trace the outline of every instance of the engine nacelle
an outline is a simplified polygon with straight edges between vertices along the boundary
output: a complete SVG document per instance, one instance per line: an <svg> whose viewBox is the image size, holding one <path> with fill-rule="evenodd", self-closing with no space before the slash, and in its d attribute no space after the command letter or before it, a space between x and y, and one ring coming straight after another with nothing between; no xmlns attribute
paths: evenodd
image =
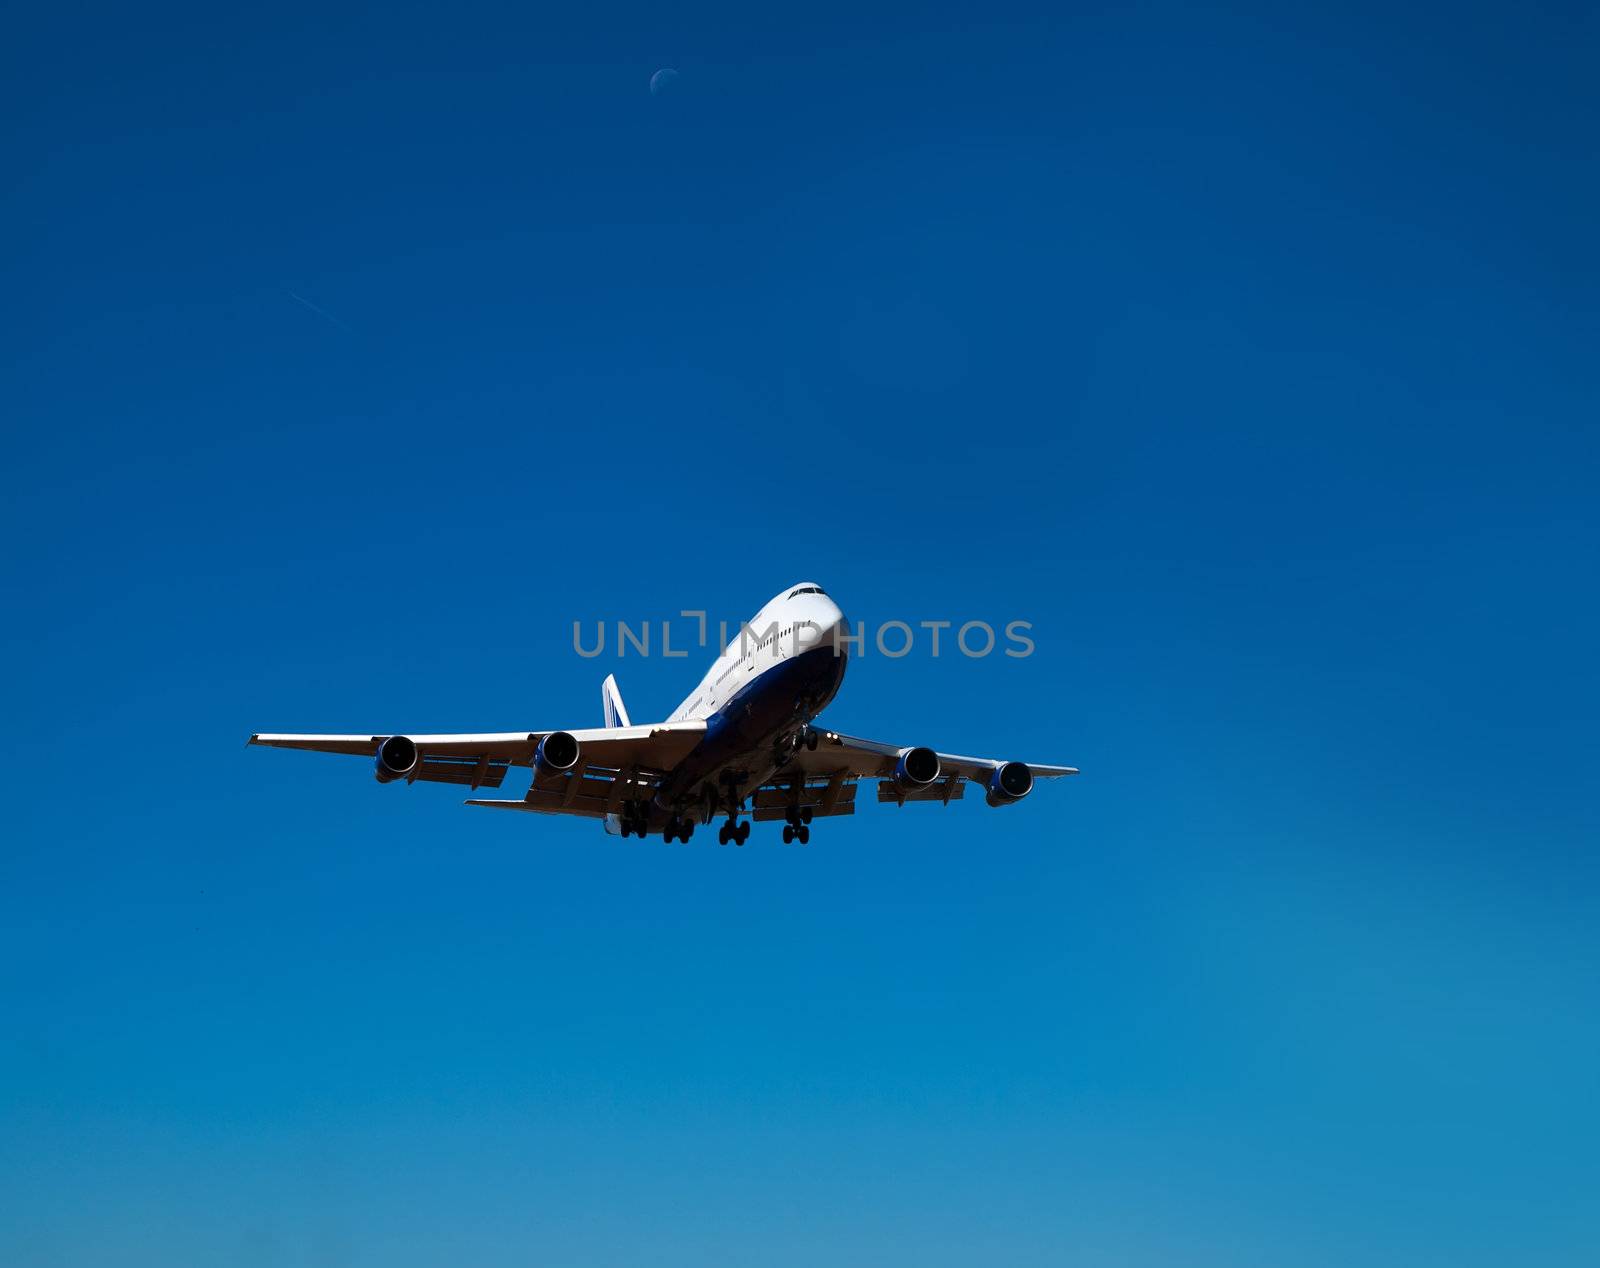
<svg viewBox="0 0 1600 1268"><path fill-rule="evenodd" d="M994 769L988 781L986 801L991 806L1007 805L1020 800L1032 790L1034 780L1031 771L1024 763L1012 761L1004 763Z"/></svg>
<svg viewBox="0 0 1600 1268"><path fill-rule="evenodd" d="M386 783L407 778L413 775L420 761L419 753L415 742L408 737L396 735L385 738L378 746L375 759L375 775L379 783Z"/></svg>
<svg viewBox="0 0 1600 1268"><path fill-rule="evenodd" d="M899 753L892 781L904 792L916 791L926 787L938 779L940 772L940 763L937 755L932 749L924 747L911 747Z"/></svg>
<svg viewBox="0 0 1600 1268"><path fill-rule="evenodd" d="M579 746L575 738L567 732L557 731L548 734L539 741L534 756L534 765L537 776L567 772L578 762Z"/></svg>

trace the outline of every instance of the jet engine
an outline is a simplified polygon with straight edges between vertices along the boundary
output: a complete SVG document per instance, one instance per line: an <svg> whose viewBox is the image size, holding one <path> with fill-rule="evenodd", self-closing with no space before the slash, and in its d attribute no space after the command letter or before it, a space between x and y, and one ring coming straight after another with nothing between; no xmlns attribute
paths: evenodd
<svg viewBox="0 0 1600 1268"><path fill-rule="evenodd" d="M937 755L932 749L924 747L914 747L903 750L899 755L893 776L894 783L904 792L913 792L932 784L940 775L940 763Z"/></svg>
<svg viewBox="0 0 1600 1268"><path fill-rule="evenodd" d="M1025 763L1012 761L1003 763L993 770L988 781L986 801L991 806L1007 805L1020 800L1032 790L1034 780L1031 772Z"/></svg>
<svg viewBox="0 0 1600 1268"><path fill-rule="evenodd" d="M397 735L385 738L378 746L375 759L375 775L379 783L386 783L412 776L419 763L419 754L415 742L406 736Z"/></svg>
<svg viewBox="0 0 1600 1268"><path fill-rule="evenodd" d="M567 732L558 731L547 734L538 742L534 757L534 765L537 775L541 776L568 771L576 764L579 756L579 745L575 738Z"/></svg>

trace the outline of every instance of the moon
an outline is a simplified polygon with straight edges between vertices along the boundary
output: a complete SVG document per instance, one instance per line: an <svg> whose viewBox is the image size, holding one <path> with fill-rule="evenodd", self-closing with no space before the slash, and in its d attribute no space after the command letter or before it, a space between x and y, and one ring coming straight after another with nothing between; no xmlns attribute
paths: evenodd
<svg viewBox="0 0 1600 1268"><path fill-rule="evenodd" d="M666 90L672 81L678 78L679 72L672 68L663 68L654 71L649 82L649 89L652 95L659 95Z"/></svg>

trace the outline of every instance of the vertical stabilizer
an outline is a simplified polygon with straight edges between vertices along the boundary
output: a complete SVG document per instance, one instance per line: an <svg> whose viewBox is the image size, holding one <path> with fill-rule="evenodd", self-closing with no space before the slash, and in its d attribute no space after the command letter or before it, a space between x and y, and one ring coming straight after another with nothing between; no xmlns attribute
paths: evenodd
<svg viewBox="0 0 1600 1268"><path fill-rule="evenodd" d="M614 675L608 674L602 683L602 696L604 716L604 726L609 727L626 727L631 725L630 720Z"/></svg>

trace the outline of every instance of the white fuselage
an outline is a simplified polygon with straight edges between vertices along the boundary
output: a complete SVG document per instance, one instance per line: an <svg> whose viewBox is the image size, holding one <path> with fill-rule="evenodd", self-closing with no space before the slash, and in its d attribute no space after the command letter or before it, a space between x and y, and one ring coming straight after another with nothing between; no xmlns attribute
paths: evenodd
<svg viewBox="0 0 1600 1268"><path fill-rule="evenodd" d="M734 635L695 689L670 716L669 721L708 719L725 707L734 697L774 669L810 650L825 648L844 659L849 628L841 608L814 583L801 583L774 597Z"/></svg>
<svg viewBox="0 0 1600 1268"><path fill-rule="evenodd" d="M848 625L840 608L815 583L800 583L775 596L733 638L698 685L667 721L705 721L705 735L659 786L653 801L658 813L673 814L685 802L706 797L708 808L722 788L738 799L765 781L804 740L811 721L837 692L846 667Z"/></svg>

